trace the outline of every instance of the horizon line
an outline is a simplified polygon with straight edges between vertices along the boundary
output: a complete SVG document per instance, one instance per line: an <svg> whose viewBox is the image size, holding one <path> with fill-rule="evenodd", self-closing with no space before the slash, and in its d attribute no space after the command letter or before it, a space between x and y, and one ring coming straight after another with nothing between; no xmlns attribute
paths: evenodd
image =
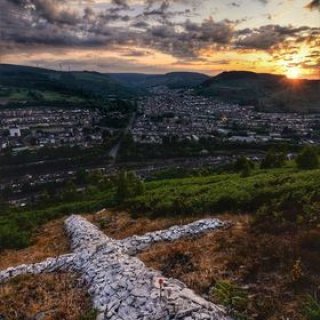
<svg viewBox="0 0 320 320"><path fill-rule="evenodd" d="M78 70L69 68L69 70L65 70L53 67L48 66L30 65L19 64L9 63L0 63L0 65L4 65L20 67L27 67L47 70L59 72L83 72L105 74L128 74L151 75L158 75L158 76L171 74L174 73L190 73L199 74L207 76L211 78L215 77L223 73L239 72L244 72L263 75L271 75L276 76L283 77L289 80L301 80L318 81L320 80L320 76L317 78L305 78L300 77L296 78L291 78L284 74L268 72L257 72L249 70L226 70L215 73L217 74L211 75L208 73L196 71L189 71L183 70L154 73L144 72L133 72L135 71L121 72L114 71L106 72L101 71L86 69L82 69Z"/></svg>

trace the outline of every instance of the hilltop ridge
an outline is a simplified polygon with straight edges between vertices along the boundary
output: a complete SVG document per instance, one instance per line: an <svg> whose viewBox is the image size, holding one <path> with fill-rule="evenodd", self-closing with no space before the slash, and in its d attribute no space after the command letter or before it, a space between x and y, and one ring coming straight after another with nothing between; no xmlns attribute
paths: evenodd
<svg viewBox="0 0 320 320"><path fill-rule="evenodd" d="M320 112L320 80L290 79L282 75L269 74L265 73L257 73L245 71L231 71L229 72L224 72L216 76L209 79L202 84L197 91L198 94L217 97L228 102L237 103L244 105L253 105L262 111L299 112Z"/></svg>
<svg viewBox="0 0 320 320"><path fill-rule="evenodd" d="M33 101L40 97L40 101L55 101L60 100L78 102L85 101L89 98L133 98L143 95L150 94L150 88L165 86L171 89L195 89L195 94L211 96L224 101L244 105L253 105L262 111L291 112L320 112L320 80L289 79L282 75L244 71L233 71L223 72L213 77L198 72L172 72L165 74L119 73L101 73L94 71L60 71L41 68L15 65L0 64L0 96L1 100L16 101L18 96L23 100Z"/></svg>

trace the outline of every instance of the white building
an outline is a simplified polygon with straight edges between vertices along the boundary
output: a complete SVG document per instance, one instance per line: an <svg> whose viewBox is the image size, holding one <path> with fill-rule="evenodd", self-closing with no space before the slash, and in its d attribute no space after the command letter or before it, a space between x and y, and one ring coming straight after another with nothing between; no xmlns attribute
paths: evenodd
<svg viewBox="0 0 320 320"><path fill-rule="evenodd" d="M16 127L12 128L9 128L10 136L11 137L21 137L21 129Z"/></svg>

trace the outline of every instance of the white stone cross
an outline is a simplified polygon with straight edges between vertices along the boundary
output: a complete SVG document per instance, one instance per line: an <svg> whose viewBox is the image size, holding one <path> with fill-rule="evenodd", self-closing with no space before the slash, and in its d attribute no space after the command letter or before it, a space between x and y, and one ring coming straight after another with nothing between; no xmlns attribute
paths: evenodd
<svg viewBox="0 0 320 320"><path fill-rule="evenodd" d="M65 220L65 226L71 242L72 253L53 258L49 258L42 262L33 264L19 266L0 271L0 284L16 276L29 273L34 274L59 271L76 272L80 274L81 279L85 282L92 299L94 307L98 312L97 320L169 320L174 319L197 320L230 320L223 307L211 303L197 295L183 283L175 279L163 277L161 273L146 267L142 261L133 256L156 242L163 241L172 241L180 238L199 234L225 226L225 223L217 219L206 219L182 226L174 226L166 230L147 233L142 236L135 236L120 240L115 240L108 237L95 226L80 216L74 215Z"/></svg>

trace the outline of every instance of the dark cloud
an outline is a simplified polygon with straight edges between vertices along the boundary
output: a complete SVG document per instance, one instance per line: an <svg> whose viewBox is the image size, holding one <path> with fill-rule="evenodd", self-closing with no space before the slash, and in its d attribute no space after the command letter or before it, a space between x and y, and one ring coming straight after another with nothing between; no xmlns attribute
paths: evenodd
<svg viewBox="0 0 320 320"><path fill-rule="evenodd" d="M33 18L44 19L50 23L61 24L67 24L72 25L78 23L81 17L75 11L69 10L64 0L2 0L3 4L11 4L17 7L16 9L22 9L29 13Z"/></svg>
<svg viewBox="0 0 320 320"><path fill-rule="evenodd" d="M127 1L128 0L112 0L112 4L116 5L116 6L121 8L122 9L129 9L129 5Z"/></svg>
<svg viewBox="0 0 320 320"><path fill-rule="evenodd" d="M232 27L231 22L224 21L218 22L208 19L199 24L193 24L189 21L182 23L173 23L168 20L169 14L175 14L170 11L170 1L148 1L147 6L151 9L143 15L161 15L163 20L152 26L140 16L127 15L114 10L115 6L127 9L127 2L123 0L114 0L111 7L97 12L89 7L76 11L67 10L62 0L2 0L1 5L1 12L6 12L6 18L0 20L3 27L2 46L10 44L20 48L24 46L31 46L36 50L37 46L42 47L58 46L65 47L71 46L84 47L106 47L118 44L140 45L160 50L176 56L196 56L198 50L213 43L222 44L228 43L232 36ZM161 4L158 8L152 8L152 6ZM122 22L117 26L113 23Z"/></svg>
<svg viewBox="0 0 320 320"><path fill-rule="evenodd" d="M7 2L15 5L18 6L25 7L23 6L27 5L28 1L26 0L7 0Z"/></svg>
<svg viewBox="0 0 320 320"><path fill-rule="evenodd" d="M204 42L211 42L221 44L225 44L229 43L233 35L234 25L231 21L225 20L221 22L216 22L211 18L205 20L200 24L193 23L188 19L184 25L185 29L190 37L191 39L198 40Z"/></svg>
<svg viewBox="0 0 320 320"><path fill-rule="evenodd" d="M32 4L34 5L34 10L38 16L46 20L50 23L57 24L63 24L74 25L80 22L80 17L76 11L72 11L68 9L61 8L59 3L55 3L55 1L41 0L32 0Z"/></svg>
<svg viewBox="0 0 320 320"><path fill-rule="evenodd" d="M228 6L235 7L239 7L242 5L238 2L232 2L228 4L230 5Z"/></svg>
<svg viewBox="0 0 320 320"><path fill-rule="evenodd" d="M149 23L148 23L145 21L134 21L131 25L131 26L136 28L145 29L149 27Z"/></svg>
<svg viewBox="0 0 320 320"><path fill-rule="evenodd" d="M181 12L172 3L185 3L185 0L146 0L140 13L135 12L130 6L130 0L113 0L109 5L100 8L92 7L89 0L83 7L74 6L73 11L67 4L67 0L0 0L0 53L26 52L30 50L37 51L50 51L57 48L76 48L80 50L84 48L111 49L117 46L143 47L147 50L120 51L120 55L127 57L137 57L149 54L149 49L155 49L176 57L181 61L199 61L201 53L205 49L219 50L223 48L233 49L266 50L270 52L280 46L289 51L294 49L292 44L307 41L314 44L320 33L320 28L267 25L256 28L249 28L238 30L241 21L224 20L220 21L210 18L195 22L185 18L186 11ZM240 5L241 0L234 1Z"/></svg>
<svg viewBox="0 0 320 320"><path fill-rule="evenodd" d="M307 7L305 8L312 10L318 10L316 9L320 10L320 0L313 0L305 6Z"/></svg>
<svg viewBox="0 0 320 320"><path fill-rule="evenodd" d="M141 57L150 56L150 51L142 50L130 49L126 49L125 51L121 53L121 56L128 57Z"/></svg>
<svg viewBox="0 0 320 320"><path fill-rule="evenodd" d="M319 33L320 28L311 28L306 26L298 27L274 25L266 25L259 28L250 29L248 28L238 31L234 43L236 47L248 49L253 49L268 50L284 42L288 39L292 39L295 41L305 40L305 36L309 37L314 31L315 38Z"/></svg>

